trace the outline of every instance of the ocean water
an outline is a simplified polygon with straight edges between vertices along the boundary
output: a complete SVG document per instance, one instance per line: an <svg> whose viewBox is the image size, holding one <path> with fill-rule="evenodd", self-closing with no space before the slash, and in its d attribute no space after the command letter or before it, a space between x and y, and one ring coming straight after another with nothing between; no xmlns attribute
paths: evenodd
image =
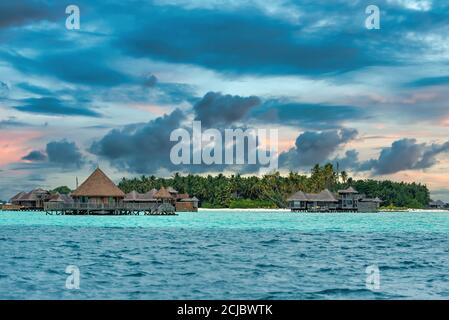
<svg viewBox="0 0 449 320"><path fill-rule="evenodd" d="M210 211L183 213L176 216L48 216L43 213L27 212L0 212L0 299L449 299L449 213L317 213ZM75 265L80 271L80 289L66 289L67 265ZM367 269L375 265L379 270L379 289L367 286Z"/></svg>

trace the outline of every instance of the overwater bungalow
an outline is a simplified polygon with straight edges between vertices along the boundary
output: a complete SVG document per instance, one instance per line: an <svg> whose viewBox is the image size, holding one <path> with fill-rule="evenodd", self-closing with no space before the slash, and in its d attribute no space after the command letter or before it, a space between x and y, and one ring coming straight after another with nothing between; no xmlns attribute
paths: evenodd
<svg viewBox="0 0 449 320"><path fill-rule="evenodd" d="M158 191L154 189L146 193L139 193L134 190L129 193L125 195L125 197L123 201L129 203L140 203L157 202L157 200L154 196L154 194Z"/></svg>
<svg viewBox="0 0 449 320"><path fill-rule="evenodd" d="M174 209L166 205L162 206L161 204L150 201L132 201L133 198L136 200L140 197L136 194L130 194L127 200L131 201L125 201L125 195L101 169L97 168L71 195L73 199L72 203L51 202L49 201L45 203L45 211L49 214L55 213L58 214L112 214L116 215L129 214L138 214L142 212L145 214L175 214Z"/></svg>
<svg viewBox="0 0 449 320"><path fill-rule="evenodd" d="M343 210L352 211L356 211L357 209L357 204L359 196L359 194L357 190L350 186L349 188L342 190L338 190L339 202L339 208Z"/></svg>
<svg viewBox="0 0 449 320"><path fill-rule="evenodd" d="M338 206L338 200L327 188L319 193L306 193L299 191L295 193L287 199L290 208L294 211L315 211L319 212L336 211Z"/></svg>
<svg viewBox="0 0 449 320"><path fill-rule="evenodd" d="M55 203L65 203L69 204L74 202L73 198L69 195L65 194L55 193L56 194L52 194L49 199L48 202Z"/></svg>
<svg viewBox="0 0 449 320"><path fill-rule="evenodd" d="M107 205L113 207L123 202L125 195L101 169L97 168L71 195L74 200L75 204Z"/></svg>
<svg viewBox="0 0 449 320"><path fill-rule="evenodd" d="M176 200L172 194L164 187L161 187L154 195L155 198L163 203L167 203L174 204L174 203Z"/></svg>
<svg viewBox="0 0 449 320"><path fill-rule="evenodd" d="M299 191L293 194L287 199L289 208L293 211L320 212L333 212L337 211L356 212L377 212L382 201L378 198L370 199L372 198L367 198L352 187L342 190L340 190L335 194L326 189L318 193L306 193Z"/></svg>
<svg viewBox="0 0 449 320"><path fill-rule="evenodd" d="M199 201L196 197L190 197L190 195L186 193L180 193L172 187L163 187L159 190L153 189L146 193L140 193L135 191L135 190L125 195L124 202L129 203L161 203L168 204L174 207L177 212L194 212L198 211L198 207Z"/></svg>
<svg viewBox="0 0 449 320"><path fill-rule="evenodd" d="M190 212L194 212L198 211L199 201L199 199L194 196L195 197L190 198L190 197L183 198L176 202L176 210L179 211Z"/></svg>
<svg viewBox="0 0 449 320"><path fill-rule="evenodd" d="M10 203L16 206L21 208L21 210L32 210L36 211L44 209L44 203L49 199L51 195L49 191L39 188L38 188L28 192L20 192L10 199Z"/></svg>
<svg viewBox="0 0 449 320"><path fill-rule="evenodd" d="M428 206L429 209L446 209L447 207L446 203L440 200L435 200L437 201L431 201Z"/></svg>
<svg viewBox="0 0 449 320"><path fill-rule="evenodd" d="M361 197L363 198L358 199L357 206L357 211L360 212L377 212L379 209L382 202L378 197L374 198L367 198Z"/></svg>

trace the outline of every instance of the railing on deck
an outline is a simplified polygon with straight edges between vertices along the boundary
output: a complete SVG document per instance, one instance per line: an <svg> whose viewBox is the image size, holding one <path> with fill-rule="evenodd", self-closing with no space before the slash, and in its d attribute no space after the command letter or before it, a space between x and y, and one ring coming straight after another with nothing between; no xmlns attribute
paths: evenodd
<svg viewBox="0 0 449 320"><path fill-rule="evenodd" d="M157 209L161 204L152 202L146 203L129 203L125 202L116 204L106 204L84 203L64 203L52 202L44 203L44 210L106 210L119 210L140 211L144 211Z"/></svg>

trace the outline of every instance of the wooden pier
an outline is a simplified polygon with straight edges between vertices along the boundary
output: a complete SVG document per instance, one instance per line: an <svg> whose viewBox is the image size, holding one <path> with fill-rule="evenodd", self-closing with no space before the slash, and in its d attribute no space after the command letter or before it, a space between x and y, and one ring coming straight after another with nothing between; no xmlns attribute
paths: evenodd
<svg viewBox="0 0 449 320"><path fill-rule="evenodd" d="M145 215L177 215L173 206L168 203L126 203L124 202L111 205L105 204L81 203L53 203L49 202L44 204L44 211L50 215L54 214L59 215L139 215L143 213Z"/></svg>

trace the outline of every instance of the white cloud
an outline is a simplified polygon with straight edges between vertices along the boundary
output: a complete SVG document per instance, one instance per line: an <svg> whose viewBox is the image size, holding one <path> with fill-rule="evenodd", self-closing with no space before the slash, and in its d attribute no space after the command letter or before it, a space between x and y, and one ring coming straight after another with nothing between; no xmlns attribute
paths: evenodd
<svg viewBox="0 0 449 320"><path fill-rule="evenodd" d="M387 2L391 4L395 4L406 8L411 10L422 11L430 11L432 8L432 4L433 6L432 0L388 0Z"/></svg>

